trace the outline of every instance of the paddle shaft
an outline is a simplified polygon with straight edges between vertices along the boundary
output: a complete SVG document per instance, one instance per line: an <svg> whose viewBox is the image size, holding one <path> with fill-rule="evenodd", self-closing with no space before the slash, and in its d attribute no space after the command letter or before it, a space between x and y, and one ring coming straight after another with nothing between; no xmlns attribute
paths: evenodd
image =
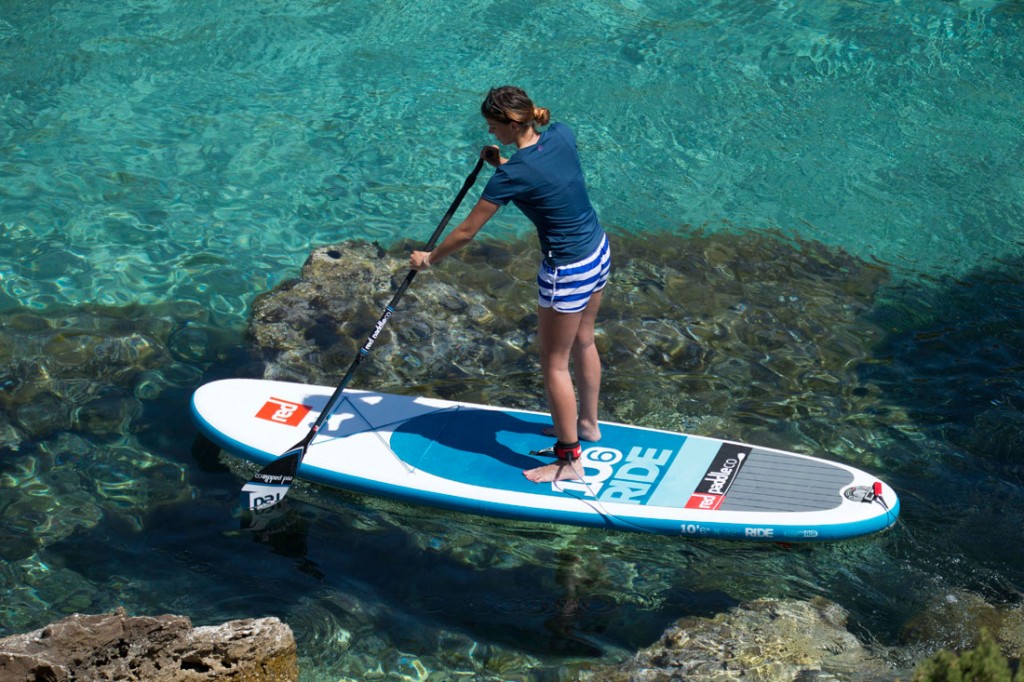
<svg viewBox="0 0 1024 682"><path fill-rule="evenodd" d="M370 335L353 360L342 380L315 421L307 435L288 451L271 462L252 477L242 489L244 507L251 511L267 510L279 504L288 491L308 447L322 426L340 403L344 391L359 365L367 355L394 312L399 301L417 274L416 269L411 269L378 320ZM470 188L474 183L483 163L481 158L464 182L462 187L423 249L431 251Z"/></svg>
<svg viewBox="0 0 1024 682"><path fill-rule="evenodd" d="M419 271L411 269L384 310L369 336L356 355L338 386L330 398L308 434L296 447L300 447L304 450L316 435L322 425L333 412L345 389L361 363L368 354L395 311L398 303ZM470 188L474 184L483 164L483 159L479 159L472 171L467 177L458 193L422 250L427 251L432 250Z"/></svg>

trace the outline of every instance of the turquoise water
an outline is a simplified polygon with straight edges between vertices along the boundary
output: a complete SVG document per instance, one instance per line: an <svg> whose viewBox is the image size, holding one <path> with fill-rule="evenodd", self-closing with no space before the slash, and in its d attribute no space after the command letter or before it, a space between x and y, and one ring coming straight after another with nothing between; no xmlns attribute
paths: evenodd
<svg viewBox="0 0 1024 682"><path fill-rule="evenodd" d="M494 83L519 82L577 130L595 204L611 229L684 230L697 226L778 227L899 266L961 268L1021 249L1020 97L1021 91L1020 6L1016 3L679 3L674 1L510 7L507 3L137 2L115 7L72 2L4 3L0 24L2 41L3 240L0 256L6 305L46 306L61 303L196 300L226 315L243 316L252 294L290 275L311 246L350 235L388 240L423 234L487 136L476 112L479 95ZM510 211L488 230L495 235L519 233L528 226Z"/></svg>
<svg viewBox="0 0 1024 682"><path fill-rule="evenodd" d="M0 2L0 306L6 334L94 326L117 338L102 357L71 336L14 354L0 337L4 392L44 380L34 368L52 357L74 377L24 403L1 396L4 576L1 634L38 627L67 612L127 606L132 613L183 612L199 623L272 613L292 622L317 679L380 665L387 674L414 674L417 657L435 669L513 672L596 656L611 660L650 642L675 616L713 613L747 597L823 594L852 609L857 633L896 644L915 606L949 590L968 590L996 603L1017 603L1024 588L1018 517L1024 483L1016 443L1022 443L1020 263L1024 260L1024 7L1018 2L600 2L578 3L264 1ZM237 535L230 512L238 477L196 463L183 422L189 391L204 380L251 369L238 347L253 298L296 274L312 247L356 236L389 246L402 239L425 240L488 137L476 111L488 86L518 83L577 131L593 200L611 233L621 236L774 230L788 238L815 241L884 270L891 279L870 315L889 336L865 347L859 374L883 394L872 413L837 416L862 442L894 448L870 463L905 492L905 526L885 539L790 552L492 523L317 492L283 546ZM552 642L548 634L568 591L585 605L574 628L589 635ZM533 229L512 210L500 213L486 234L510 240ZM137 360L144 372L130 387L103 376L111 357ZM48 429L51 406L69 403L69 427ZM148 333L118 336L120 316ZM395 652L380 662L367 655L376 642ZM453 589L465 596L460 607L444 608ZM813 445L827 436L796 430Z"/></svg>

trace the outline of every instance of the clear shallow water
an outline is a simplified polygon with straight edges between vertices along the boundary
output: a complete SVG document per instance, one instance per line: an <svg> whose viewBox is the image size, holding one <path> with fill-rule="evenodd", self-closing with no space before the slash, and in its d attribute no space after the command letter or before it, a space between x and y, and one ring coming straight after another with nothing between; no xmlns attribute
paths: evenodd
<svg viewBox="0 0 1024 682"><path fill-rule="evenodd" d="M126 606L135 613L179 611L200 622L273 613L291 622L317 676L375 667L409 674L418 656L437 669L520 674L526 663L553 668L597 652L611 660L649 642L676 616L714 613L744 598L822 594L852 610L854 631L890 644L929 597L964 588L995 602L1014 602L1021 593L1019 534L1021 421L1021 281L1024 132L1024 13L1019 3L761 3L588 3L573 7L483 3L187 3L129 2L114 8L79 2L0 3L0 311L48 314L46 326L82 332L92 319L124 316L139 332L120 336L117 321L102 327L119 342L93 346L78 333L12 355L3 337L4 391L33 381L33 366L52 356L71 377L27 402L3 403L4 633L37 627L65 613ZM870 312L876 329L834 344L855 356L866 397L857 412L841 412L817 393L791 394L784 351L758 365L752 392L747 366L704 379L672 375L681 390L735 388L703 413L646 415L665 426L718 428L780 446L828 447L888 477L904 494L904 522L896 533L865 541L790 551L495 523L314 492L295 525L276 537L242 537L230 516L239 479L213 464L198 465L183 418L190 389L207 379L252 369L235 347L252 298L295 273L312 246L353 236L390 242L426 238L487 137L475 109L483 91L502 82L519 82L577 130L594 200L609 228L621 234L772 228L841 249L889 270L893 278ZM531 228L511 210L487 229L498 238L528 233ZM127 358L145 370L126 387L104 369ZM638 374L608 378L617 396L654 378ZM561 609L575 595L585 606L566 633ZM66 432L45 427L63 404L72 404ZM157 306L120 313L58 305ZM5 333L40 324L18 316L5 318ZM35 426L15 451L10 424ZM369 655L379 643L390 653L380 662Z"/></svg>
<svg viewBox="0 0 1024 682"><path fill-rule="evenodd" d="M649 2L509 7L503 3L270 2L251 5L167 1L127 3L119 9L79 2L5 3L0 17L2 96L0 135L4 237L0 257L5 305L186 299L202 301L227 315L242 316L253 293L291 274L312 245L351 235L387 241L427 233L479 146L488 141L476 109L481 92L503 81L524 83L540 102L577 128L594 200L609 227L625 230L685 230L697 226L778 227L896 265L918 268L967 266L1020 249L1022 40L1018 3L701 3ZM488 229L499 236L529 229L511 210Z"/></svg>

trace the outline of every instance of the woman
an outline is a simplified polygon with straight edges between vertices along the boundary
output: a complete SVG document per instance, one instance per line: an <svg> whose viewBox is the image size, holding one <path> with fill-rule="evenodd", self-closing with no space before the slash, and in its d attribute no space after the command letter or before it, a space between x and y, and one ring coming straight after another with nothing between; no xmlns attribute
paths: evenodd
<svg viewBox="0 0 1024 682"><path fill-rule="evenodd" d="M594 341L595 322L610 269L609 243L589 200L572 131L562 123L555 123L542 132L535 127L549 124L550 111L536 106L522 89L510 85L491 89L480 108L490 131L502 145L516 145L517 151L508 159L501 156L499 147L491 145L481 150L481 157L497 169L471 212L432 252L413 251L409 265L416 270L428 269L470 242L500 207L511 201L535 224L544 256L537 276L540 361L554 428L544 431L558 439L554 446L537 454L553 455L557 462L523 472L533 482L580 479L582 474L574 464L581 454L580 440L596 441L601 437L597 417L602 365ZM579 410L569 368L571 359L578 384Z"/></svg>

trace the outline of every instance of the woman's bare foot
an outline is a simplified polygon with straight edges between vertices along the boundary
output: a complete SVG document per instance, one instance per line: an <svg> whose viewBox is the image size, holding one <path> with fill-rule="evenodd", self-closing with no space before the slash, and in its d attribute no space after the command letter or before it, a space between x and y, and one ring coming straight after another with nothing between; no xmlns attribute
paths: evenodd
<svg viewBox="0 0 1024 682"><path fill-rule="evenodd" d="M560 462L546 465L528 470L524 470L523 474L529 480L536 483L541 483L568 480L582 480L579 464L572 462Z"/></svg>
<svg viewBox="0 0 1024 682"><path fill-rule="evenodd" d="M581 423L577 423L577 430L578 440L582 441L595 442L600 440L601 436L600 428L596 424L593 428L585 426ZM542 428L542 434L548 436L557 437L553 426Z"/></svg>

